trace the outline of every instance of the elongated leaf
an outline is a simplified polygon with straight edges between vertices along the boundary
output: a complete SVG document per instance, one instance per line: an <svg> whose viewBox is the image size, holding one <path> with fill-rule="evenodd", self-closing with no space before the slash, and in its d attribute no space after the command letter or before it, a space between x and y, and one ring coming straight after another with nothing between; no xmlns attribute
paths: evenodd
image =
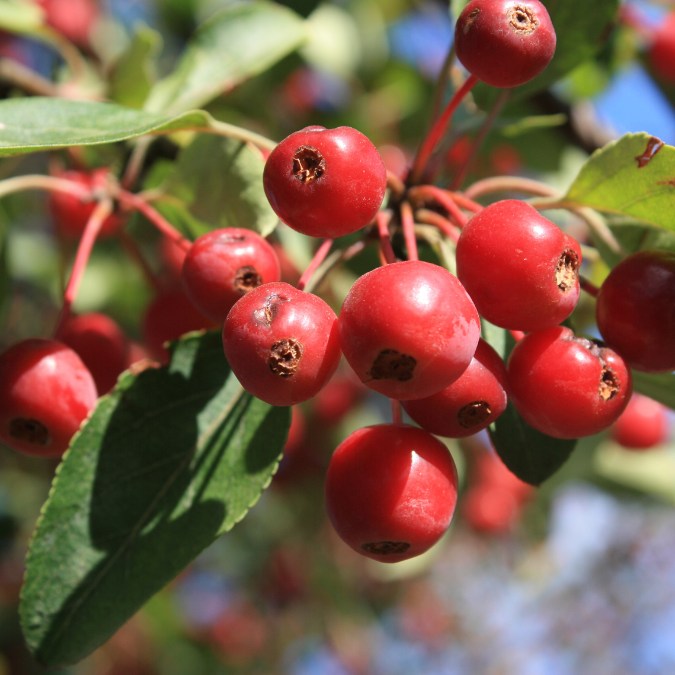
<svg viewBox="0 0 675 675"><path fill-rule="evenodd" d="M513 405L509 403L506 410L489 429L490 436L498 454L509 470L522 480L533 485L539 485L558 471L567 460L575 448L577 440L565 440L553 438L532 428L522 419Z"/></svg>
<svg viewBox="0 0 675 675"><path fill-rule="evenodd" d="M238 3L216 14L196 32L173 72L157 84L150 96L145 108L155 111L166 110L175 113L202 106L220 94L231 89L246 79L262 72L302 44L305 38L305 27L302 19L290 10L270 2Z"/></svg>
<svg viewBox="0 0 675 675"><path fill-rule="evenodd" d="M164 186L165 191L175 200L181 201L192 217L213 227L241 227L255 230L264 235L269 234L279 221L266 198L262 185L264 161L260 152L244 143L235 140L204 135L197 137L179 156L174 174Z"/></svg>
<svg viewBox="0 0 675 675"><path fill-rule="evenodd" d="M648 224L675 231L675 147L667 145L645 133L634 133L626 135L595 152L584 165L563 199L567 205L592 207L597 210L627 216Z"/></svg>
<svg viewBox="0 0 675 675"><path fill-rule="evenodd" d="M139 607L176 575L219 535L233 527L257 500L276 468L289 426L289 409L271 407L243 392L224 360L219 334L209 333L186 337L175 346L169 367L147 370L136 376L125 374L112 394L102 399L92 417L75 438L58 471L30 548L20 610L23 628L28 645L40 661L49 665L78 661L111 636Z"/></svg>

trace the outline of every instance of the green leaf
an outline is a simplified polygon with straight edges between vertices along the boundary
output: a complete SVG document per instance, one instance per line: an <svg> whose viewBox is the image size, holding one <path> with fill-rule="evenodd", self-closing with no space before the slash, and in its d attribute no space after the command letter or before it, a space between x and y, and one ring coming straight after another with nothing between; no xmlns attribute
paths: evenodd
<svg viewBox="0 0 675 675"><path fill-rule="evenodd" d="M158 111L162 110L175 113L202 106L217 96L230 90L245 80L262 72L301 45L305 38L305 28L303 20L289 9L269 2L258 1L236 4L216 14L195 33L174 71L154 87L146 105L147 110Z"/></svg>
<svg viewBox="0 0 675 675"><path fill-rule="evenodd" d="M583 166L577 177L562 200L566 206L579 207L590 207L600 211L623 215L654 226L675 231L675 147L665 144L646 133L632 133L610 143L594 153Z"/></svg>
<svg viewBox="0 0 675 675"><path fill-rule="evenodd" d="M509 403L506 410L489 429L490 436L497 453L509 470L522 480L533 485L539 485L556 473L567 460L573 451L577 442L575 439L570 440L553 438L530 427L521 417L513 404Z"/></svg>
<svg viewBox="0 0 675 675"><path fill-rule="evenodd" d="M174 116L135 110L114 104L71 100L55 98L34 97L0 101L0 156L9 156L44 150L76 146L112 143L154 133L165 133L197 126L208 128L212 121L207 113L196 111Z"/></svg>
<svg viewBox="0 0 675 675"><path fill-rule="evenodd" d="M169 366L145 371L138 375L124 374L113 393L102 398L93 415L74 439L59 468L28 552L20 609L23 631L30 649L40 661L48 665L77 662L109 638L127 619L199 554L206 546L241 520L267 486L277 466L289 426L289 408L273 408L244 392L223 358L220 334L216 332L192 335L175 344Z"/></svg>
<svg viewBox="0 0 675 675"><path fill-rule="evenodd" d="M555 29L557 38L556 50L553 59L542 73L529 82L512 90L510 100L522 98L547 88L569 73L580 64L593 58L600 49L608 36L618 12L619 0L595 0L591 3L586 0L543 0ZM500 90L481 83L474 91L475 98L479 106L484 109L489 108L499 95Z"/></svg>
<svg viewBox="0 0 675 675"><path fill-rule="evenodd" d="M136 29L131 42L128 47L115 63L110 76L110 88L109 95L110 99L122 105L134 108L142 108L150 91L155 79L155 61L161 45L161 38L160 34L146 26L140 24Z"/></svg>
<svg viewBox="0 0 675 675"><path fill-rule="evenodd" d="M675 410L675 375L671 373L647 373L633 370L632 372L634 389L639 392L647 396L660 402L674 410Z"/></svg>
<svg viewBox="0 0 675 675"><path fill-rule="evenodd" d="M175 201L182 202L192 218L215 227L240 227L255 230L264 236L273 231L278 220L265 195L262 184L264 161L260 152L249 145L232 139L204 135L196 137L192 143L182 151L175 165L175 172L162 188Z"/></svg>

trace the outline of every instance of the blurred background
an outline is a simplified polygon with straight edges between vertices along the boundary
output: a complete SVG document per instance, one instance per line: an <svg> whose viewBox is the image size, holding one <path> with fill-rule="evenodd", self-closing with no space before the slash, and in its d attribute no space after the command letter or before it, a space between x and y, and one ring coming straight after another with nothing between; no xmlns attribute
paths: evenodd
<svg viewBox="0 0 675 675"><path fill-rule="evenodd" d="M79 665L49 672L79 675L164 675L246 673L302 675L519 674L661 675L675 671L675 447L672 412L645 402L628 411L622 427L582 441L562 470L536 491L516 480L495 457L486 435L448 444L459 466L462 485L458 513L447 537L427 555L405 563L385 565L360 558L337 539L323 515L322 476L332 449L355 427L388 419L387 403L367 392L342 370L317 399L296 409L284 459L276 478L247 518L150 602L111 641ZM310 20L308 43L265 73L218 97L207 107L214 116L278 139L307 124L354 126L374 140L390 170L401 175L428 125L435 81L452 43L453 21L447 2L424 0L299 0L282 3ZM549 90L509 109L507 121L489 134L463 182L497 174L530 176L564 189L590 152L627 131L644 131L675 144L675 73L661 73L649 54L655 36L675 10L672 1L625 2L599 54ZM104 71L142 35L156 73L167 73L197 26L231 2L224 0L40 0L47 21ZM0 202L0 254L4 260L0 292L1 346L24 336L48 334L58 312L64 252L54 242L47 205L39 197L18 195ZM0 447L0 675L43 673L24 648L16 612L26 548L55 469L53 462L24 457ZM142 314L153 294L130 254L116 243L102 240L97 247L78 301L81 310L106 311L143 347ZM7 31L0 39L0 53L48 81L58 81L63 63L58 52L42 42ZM465 133L475 128L470 106L460 112L444 151L439 180L450 182L468 155ZM34 155L1 161L0 179L19 172L48 172L56 158ZM150 235L142 244L158 274L175 275L176 262ZM284 240L289 255L285 277L292 280L310 253L297 237ZM85 161L114 167L122 158L114 147L84 151ZM3 67L0 95L16 96L23 83ZM582 305L575 315L577 323L592 334L591 310ZM171 143L160 141L157 156L172 158ZM607 273L599 261L587 273L597 280ZM92 74L84 88L94 97L100 85ZM347 269L344 285L360 270ZM671 45L675 40L675 21L671 20Z"/></svg>

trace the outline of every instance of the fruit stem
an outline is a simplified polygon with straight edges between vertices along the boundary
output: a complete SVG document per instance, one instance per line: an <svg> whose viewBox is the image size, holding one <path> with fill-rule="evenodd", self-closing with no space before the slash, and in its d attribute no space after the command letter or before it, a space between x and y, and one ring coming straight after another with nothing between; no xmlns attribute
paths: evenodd
<svg viewBox="0 0 675 675"><path fill-rule="evenodd" d="M31 69L12 59L8 58L0 58L0 80L18 87L22 91L29 94L40 96L55 97L59 95L59 88L52 82Z"/></svg>
<svg viewBox="0 0 675 675"><path fill-rule="evenodd" d="M436 228L452 241L456 243L458 241L460 232L459 228L452 222L440 214L428 209L418 209L416 212L416 219L421 223L430 225Z"/></svg>
<svg viewBox="0 0 675 675"><path fill-rule="evenodd" d="M38 174L28 174L7 179L0 181L0 198L13 193L27 190L40 189L58 192L64 192L82 200L93 199L91 191L78 183L69 179L62 178Z"/></svg>
<svg viewBox="0 0 675 675"><path fill-rule="evenodd" d="M446 132L451 118L454 113L462 101L479 80L475 75L471 74L454 94L445 109L433 124L431 129L423 141L414 160L407 182L412 185L419 183L431 156Z"/></svg>
<svg viewBox="0 0 675 675"><path fill-rule="evenodd" d="M579 281L581 289L583 290L593 297L596 298L599 292L599 288L589 280L581 275L579 275Z"/></svg>
<svg viewBox="0 0 675 675"><path fill-rule="evenodd" d="M132 260L138 267L149 286L154 290L158 292L162 290L164 286L148 263L141 251L136 241L129 234L122 230L119 234L119 238L122 245Z"/></svg>
<svg viewBox="0 0 675 675"><path fill-rule="evenodd" d="M186 251L190 248L191 242L187 239L177 230L153 207L144 199L126 190L120 189L116 196L123 206L136 210L143 214L148 220L152 224L164 235Z"/></svg>
<svg viewBox="0 0 675 675"><path fill-rule="evenodd" d="M411 199L423 201L432 201L446 210L450 219L455 225L461 229L468 221L468 217L463 213L455 201L454 194L432 185L424 185L411 188L409 192Z"/></svg>
<svg viewBox="0 0 675 675"><path fill-rule="evenodd" d="M84 229L78 245L70 276L63 294L63 305L58 317L54 333L57 334L63 324L69 317L72 311L72 306L76 298L79 287L95 243L105 219L111 214L113 207L112 199L104 199L97 204L87 222Z"/></svg>
<svg viewBox="0 0 675 675"><path fill-rule="evenodd" d="M404 239L409 260L419 260L419 256L415 231L415 222L412 207L408 201L403 201L400 206L400 214Z"/></svg>
<svg viewBox="0 0 675 675"><path fill-rule="evenodd" d="M320 266L312 277L307 283L303 290L306 292L312 292L323 280L328 273L340 262L349 260L359 253L365 248L366 244L365 240L359 240L354 243L345 249L333 251Z"/></svg>
<svg viewBox="0 0 675 675"><path fill-rule="evenodd" d="M301 276L297 284L297 288L300 290L304 290L313 275L326 258L334 242L335 241L329 238L324 240L317 250L309 264Z"/></svg>
<svg viewBox="0 0 675 675"><path fill-rule="evenodd" d="M465 196L471 199L476 199L482 196L499 192L521 192L532 195L546 197L554 197L559 193L555 189L539 181L531 179L515 176L496 176L476 181L464 191Z"/></svg>
<svg viewBox="0 0 675 675"><path fill-rule="evenodd" d="M376 218L380 247L380 256L381 264L384 265L392 263L396 261L396 257L391 244L388 226L391 219L391 213L383 211L379 211Z"/></svg>

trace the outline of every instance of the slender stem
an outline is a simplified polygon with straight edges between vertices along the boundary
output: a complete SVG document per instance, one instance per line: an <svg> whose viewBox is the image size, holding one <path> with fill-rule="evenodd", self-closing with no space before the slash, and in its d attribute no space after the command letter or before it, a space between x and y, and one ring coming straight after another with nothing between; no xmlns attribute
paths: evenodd
<svg viewBox="0 0 675 675"><path fill-rule="evenodd" d="M486 118L483 122L479 131L471 145L470 151L463 164L452 180L450 187L454 190L459 189L465 179L468 172L494 123L504 107L510 95L510 90L504 89L500 93Z"/></svg>
<svg viewBox="0 0 675 675"><path fill-rule="evenodd" d="M70 276L63 294L63 304L57 322L55 330L55 335L72 313L72 307L77 295L79 287L95 243L105 219L111 214L113 206L111 199L104 199L97 204L86 224L78 245Z"/></svg>
<svg viewBox="0 0 675 675"><path fill-rule="evenodd" d="M432 185L424 185L411 188L410 193L411 198L426 201L432 201L444 208L453 222L457 227L461 228L468 222L468 218L461 210L454 200L452 193Z"/></svg>
<svg viewBox="0 0 675 675"><path fill-rule="evenodd" d="M27 175L17 176L0 181L0 198L13 193L28 190L39 189L62 192L70 194L82 200L92 199L92 195L90 190L76 182L69 179L37 174L29 174Z"/></svg>
<svg viewBox="0 0 675 675"><path fill-rule="evenodd" d="M138 267L147 283L153 290L158 291L163 290L163 285L149 264L140 249L136 241L129 234L122 230L119 234L120 241L126 252Z"/></svg>
<svg viewBox="0 0 675 675"><path fill-rule="evenodd" d="M392 419L392 423L397 425L402 424L402 417L401 404L399 400L394 399L390 399Z"/></svg>
<svg viewBox="0 0 675 675"><path fill-rule="evenodd" d="M435 149L445 134L452 116L464 98L478 82L478 78L472 74L465 81L459 89L457 89L450 101L441 115L437 118L428 134L423 141L420 147L413 163L408 182L411 184L419 183L429 160Z"/></svg>
<svg viewBox="0 0 675 675"><path fill-rule="evenodd" d="M387 169L387 185L390 190L392 194L398 197L402 197L405 192L405 185L403 181L396 175Z"/></svg>
<svg viewBox="0 0 675 675"><path fill-rule="evenodd" d="M121 181L121 185L124 189L128 190L132 189L138 178L142 169L147 153L153 139L149 137L143 137L137 142L132 151L123 176Z"/></svg>
<svg viewBox="0 0 675 675"><path fill-rule="evenodd" d="M412 207L408 201L403 201L400 206L400 214L404 238L409 260L419 260L419 256L415 232L415 222Z"/></svg>
<svg viewBox="0 0 675 675"><path fill-rule="evenodd" d="M593 297L596 298L599 292L599 288L588 279L580 275L579 280L581 289L583 290Z"/></svg>
<svg viewBox="0 0 675 675"><path fill-rule="evenodd" d="M456 243L459 239L460 229L448 219L436 212L428 209L418 209L416 212L416 218L418 222L431 225L436 228L452 241Z"/></svg>
<svg viewBox="0 0 675 675"><path fill-rule="evenodd" d="M334 242L334 239L325 239L319 247L313 257L305 271L302 274L297 284L297 288L300 290L304 290L312 276L323 262L326 258Z"/></svg>
<svg viewBox="0 0 675 675"><path fill-rule="evenodd" d="M43 77L31 69L18 62L8 58L0 58L0 80L8 83L17 87L26 93L39 96L55 97L59 95L59 87L49 80Z"/></svg>
<svg viewBox="0 0 675 675"><path fill-rule="evenodd" d="M464 191L465 196L471 199L476 199L487 194L502 192L522 192L527 194L545 197L555 197L559 192L544 183L531 179L514 176L497 176L480 180L474 183Z"/></svg>
<svg viewBox="0 0 675 675"><path fill-rule="evenodd" d="M454 41L447 52L440 70L438 78L435 87L432 105L432 110L431 121L435 120L440 114L443 98L449 79L450 74L455 57Z"/></svg>
<svg viewBox="0 0 675 675"><path fill-rule="evenodd" d="M389 264L396 261L396 257L391 244L388 226L391 219L391 213L380 211L376 217L380 246L381 259L384 264Z"/></svg>
<svg viewBox="0 0 675 675"><path fill-rule="evenodd" d="M333 251L319 267L315 273L305 286L304 292L313 292L313 288L317 288L330 271L340 262L347 261L359 253L365 248L366 244L365 240L359 240L345 249Z"/></svg>
<svg viewBox="0 0 675 675"><path fill-rule="evenodd" d="M475 213L481 212L484 207L483 205L467 197L464 193L460 192L447 191L448 193L457 204L457 205L466 210Z"/></svg>
<svg viewBox="0 0 675 675"><path fill-rule="evenodd" d="M191 248L191 242L187 239L177 230L153 207L140 197L130 192L120 189L117 195L116 195L122 205L128 208L136 210L143 214L161 233L186 251Z"/></svg>

